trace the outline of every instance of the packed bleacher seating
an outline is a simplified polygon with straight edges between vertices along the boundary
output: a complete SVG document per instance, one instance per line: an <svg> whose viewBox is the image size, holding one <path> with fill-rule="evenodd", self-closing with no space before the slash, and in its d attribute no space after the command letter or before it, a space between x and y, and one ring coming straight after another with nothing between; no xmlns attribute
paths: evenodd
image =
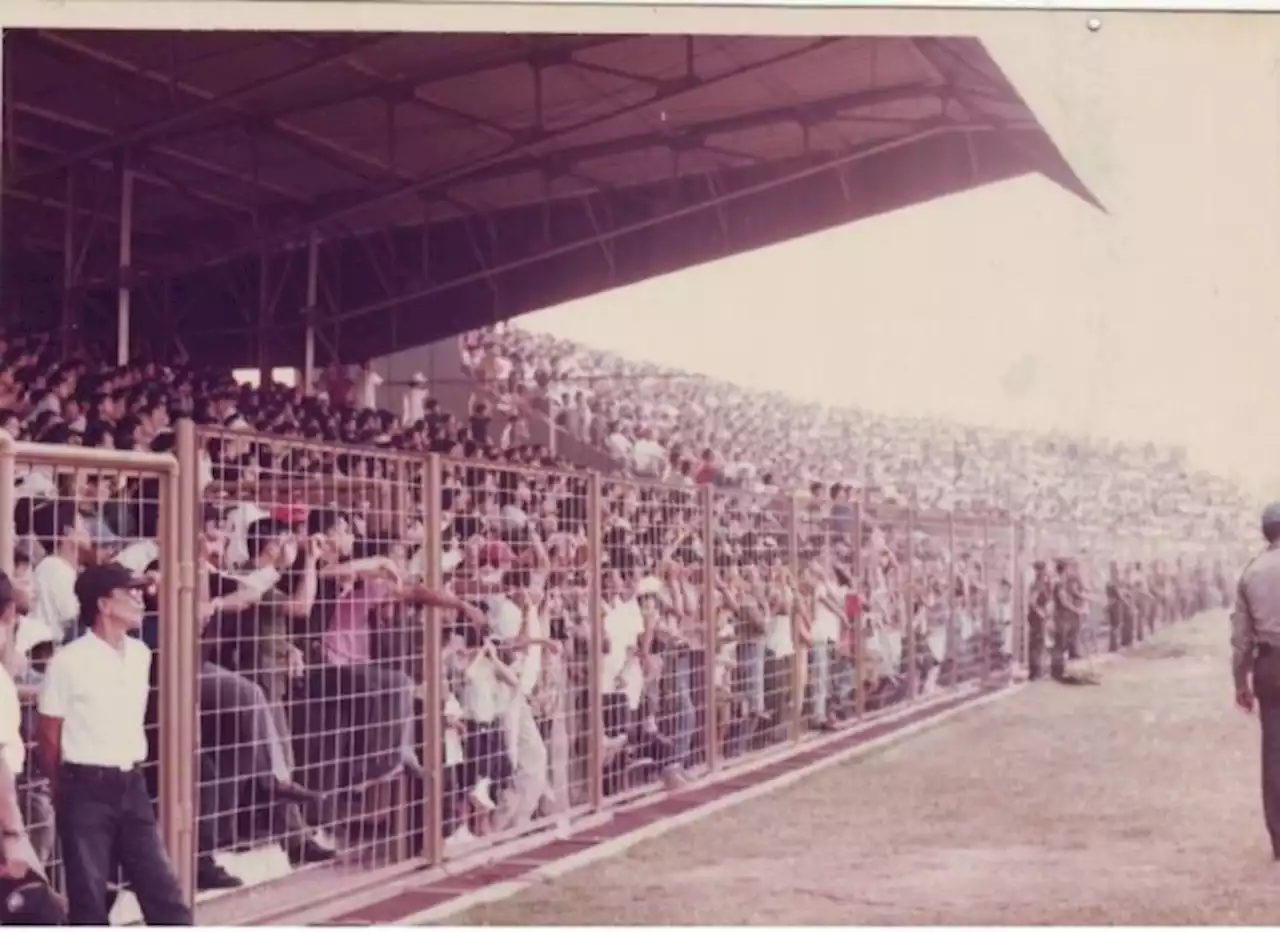
<svg viewBox="0 0 1280 932"><path fill-rule="evenodd" d="M219 890L334 859L374 864L432 852L432 828L421 801L440 757L443 856L453 858L497 838L563 819L598 801L658 787L676 791L708 770L919 695L1008 676L1021 651L1022 565L1032 556L1065 560L1052 585L1107 593L1108 601L1074 608L1082 620L1109 624L1113 649L1226 598L1222 569L1205 561L1238 538L1246 498L1224 481L1188 469L1171 451L981 430L817 408L505 327L461 338L475 395L466 411L442 410L424 379L411 381L399 412L380 409L382 379L369 367L327 370L317 391L238 385L230 376L152 360L118 368L63 354L47 334L0 336L0 428L22 441L183 455L179 426L194 425L200 529L194 610L199 626L196 884ZM86 563L116 561L155 579L171 571L163 552L161 482L144 470L63 468L30 454L18 461L15 574L27 595L17 637L32 691L52 651L78 633L74 575ZM527 439L532 418L611 454L619 469L600 478ZM36 763L21 782L29 821L42 831L41 857L56 868L52 804ZM160 655L175 629L151 593L143 636ZM1055 528L1089 528L1089 542L1056 530L1021 546L1009 513ZM266 845L283 852L275 867L245 860ZM1173 550L1160 542L1198 540L1213 546ZM440 474L429 475L425 453L442 454ZM166 705L155 700L151 719L160 730ZM1140 617L1125 616L1119 603L1143 605Z"/></svg>
<svg viewBox="0 0 1280 932"><path fill-rule="evenodd" d="M536 411L552 418L563 432L607 451L621 469L632 475L758 489L841 489L874 501L915 501L922 506L969 512L1007 509L1031 519L1070 522L1103 530L1145 528L1173 535L1235 540L1252 514L1248 497L1226 479L1190 468L1180 450L1059 435L968 427L934 419L888 418L855 408L839 409L795 402L784 397L630 359L508 324L462 336L463 351L478 381L491 387L491 409Z"/></svg>

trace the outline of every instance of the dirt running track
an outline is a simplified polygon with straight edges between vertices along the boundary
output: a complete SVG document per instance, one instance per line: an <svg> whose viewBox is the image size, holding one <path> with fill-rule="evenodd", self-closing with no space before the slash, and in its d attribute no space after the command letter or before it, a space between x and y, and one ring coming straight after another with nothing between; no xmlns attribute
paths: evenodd
<svg viewBox="0 0 1280 932"><path fill-rule="evenodd" d="M747 803L512 898L445 921L466 924L1055 924L1274 924L1280 866L1272 862L1259 810L1257 724L1232 707L1225 617L1216 614L1164 635L1102 669L1102 685L1070 688L1040 683L1011 699L972 712L866 758L834 767L773 795Z"/></svg>

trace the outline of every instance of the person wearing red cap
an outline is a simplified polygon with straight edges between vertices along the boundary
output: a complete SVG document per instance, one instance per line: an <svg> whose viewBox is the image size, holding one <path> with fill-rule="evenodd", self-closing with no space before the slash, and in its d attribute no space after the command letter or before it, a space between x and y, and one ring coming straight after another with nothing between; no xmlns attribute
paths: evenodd
<svg viewBox="0 0 1280 932"><path fill-rule="evenodd" d="M108 886L119 869L135 895L147 925L190 926L194 920L162 842L141 766L148 752L145 724L152 656L148 646L136 637L144 616L143 590L152 583L115 562L85 568L74 586L86 632L55 654L48 667L39 702L37 750L42 768L54 786L58 834L62 847L71 925L109 925Z"/></svg>

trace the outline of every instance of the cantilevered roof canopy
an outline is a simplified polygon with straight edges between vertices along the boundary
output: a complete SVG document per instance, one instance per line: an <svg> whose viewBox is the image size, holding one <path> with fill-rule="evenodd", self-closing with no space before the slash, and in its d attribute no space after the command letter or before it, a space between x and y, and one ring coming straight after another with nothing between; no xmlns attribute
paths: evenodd
<svg viewBox="0 0 1280 932"><path fill-rule="evenodd" d="M7 35L5 229L8 289L28 312L60 313L67 279L71 314L88 327L114 307L114 287L123 280L135 293L136 330L180 339L193 356L220 363L250 363L257 347L275 364L300 361L310 243L315 241L317 328L345 359L369 356L687 266L1026 173L1041 173L1074 195L1094 201L979 41L968 37L815 37L468 35L359 35L18 31ZM124 170L131 181L131 263L119 274Z"/></svg>

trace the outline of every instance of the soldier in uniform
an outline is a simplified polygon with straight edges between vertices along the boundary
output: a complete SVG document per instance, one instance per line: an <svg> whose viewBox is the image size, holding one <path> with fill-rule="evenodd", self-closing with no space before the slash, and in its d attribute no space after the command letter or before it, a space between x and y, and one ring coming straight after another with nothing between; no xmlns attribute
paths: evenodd
<svg viewBox="0 0 1280 932"><path fill-rule="evenodd" d="M1128 646L1132 638L1132 612L1127 590L1129 588L1122 576L1119 564L1112 560L1109 569L1109 576L1105 591L1109 636L1108 647L1110 652L1115 652L1123 646Z"/></svg>
<svg viewBox="0 0 1280 932"><path fill-rule="evenodd" d="M1170 580L1161 561L1155 561L1152 566L1151 581L1151 586L1153 598L1153 610L1151 622L1154 629L1156 622L1167 623L1172 619L1171 594L1172 589Z"/></svg>
<svg viewBox="0 0 1280 932"><path fill-rule="evenodd" d="M1225 608L1231 608L1231 592L1228 580L1221 559L1214 562L1213 578L1219 600L1220 607Z"/></svg>
<svg viewBox="0 0 1280 932"><path fill-rule="evenodd" d="M1237 589L1235 608L1232 614L1232 669L1237 705L1247 712L1252 712L1256 697L1261 725L1262 787L1264 816L1275 859L1280 861L1280 502L1274 502L1262 514L1262 531L1269 547L1244 567Z"/></svg>
<svg viewBox="0 0 1280 932"><path fill-rule="evenodd" d="M1207 611L1212 607L1213 603L1210 592L1210 579L1208 569L1203 560L1197 560L1195 572L1195 613L1199 614Z"/></svg>
<svg viewBox="0 0 1280 932"><path fill-rule="evenodd" d="M1035 681L1041 677L1043 657L1046 644L1046 630L1052 609L1053 590L1044 561L1037 561L1033 564L1034 576L1030 589L1028 601L1028 678Z"/></svg>
<svg viewBox="0 0 1280 932"><path fill-rule="evenodd" d="M1134 637L1140 643L1154 627L1154 621L1158 610L1156 593L1154 589L1154 581L1144 569L1142 562L1133 562L1129 577L1133 603L1132 605Z"/></svg>
<svg viewBox="0 0 1280 932"><path fill-rule="evenodd" d="M1079 638L1082 619L1087 607L1084 597L1083 585L1076 565L1070 560L1059 560L1056 565L1057 579L1053 586L1053 600L1054 634L1050 668L1051 677L1061 682L1066 681L1066 667L1068 659L1077 659L1079 655Z"/></svg>
<svg viewBox="0 0 1280 932"><path fill-rule="evenodd" d="M1189 578L1181 556L1176 561L1173 575L1174 597L1174 620L1183 621L1190 617L1189 592Z"/></svg>

